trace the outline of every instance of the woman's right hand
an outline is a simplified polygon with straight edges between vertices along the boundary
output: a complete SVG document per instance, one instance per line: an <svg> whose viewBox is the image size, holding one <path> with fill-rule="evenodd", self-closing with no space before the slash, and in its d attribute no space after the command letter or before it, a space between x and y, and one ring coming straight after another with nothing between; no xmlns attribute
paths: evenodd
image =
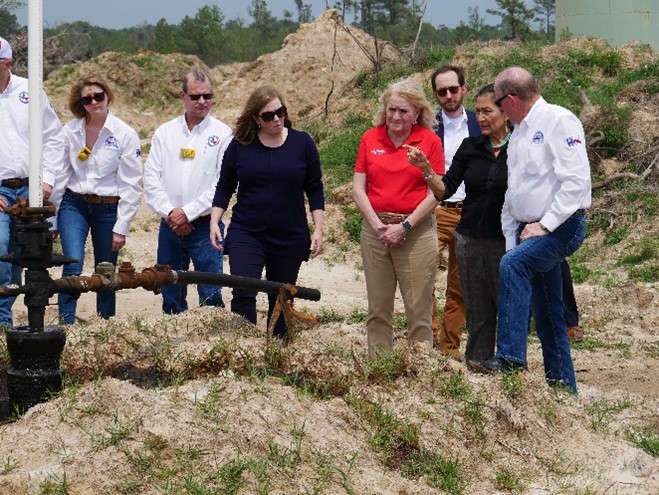
<svg viewBox="0 0 659 495"><path fill-rule="evenodd" d="M223 247L222 243L223 239L222 233L220 227L218 223L212 223L210 226L210 240L211 244L215 249L219 251L223 251Z"/></svg>

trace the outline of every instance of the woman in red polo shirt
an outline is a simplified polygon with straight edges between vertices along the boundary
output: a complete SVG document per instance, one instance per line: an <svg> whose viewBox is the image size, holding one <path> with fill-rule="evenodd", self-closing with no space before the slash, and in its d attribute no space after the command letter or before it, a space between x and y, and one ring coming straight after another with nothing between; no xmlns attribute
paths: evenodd
<svg viewBox="0 0 659 495"><path fill-rule="evenodd" d="M419 83L410 78L390 85L381 97L381 105L374 118L375 127L364 133L360 142L353 180L353 198L363 217L360 243L367 289L368 307L367 329L369 353L373 357L379 350L390 351L393 347L393 333L392 320L396 287L400 289L408 322L407 339L432 345L431 314L431 297L436 274L437 238L433 212L437 202L427 185L423 174L409 163L410 156L422 153L427 157L435 173L444 175L444 159L441 141L431 129L434 114Z"/></svg>

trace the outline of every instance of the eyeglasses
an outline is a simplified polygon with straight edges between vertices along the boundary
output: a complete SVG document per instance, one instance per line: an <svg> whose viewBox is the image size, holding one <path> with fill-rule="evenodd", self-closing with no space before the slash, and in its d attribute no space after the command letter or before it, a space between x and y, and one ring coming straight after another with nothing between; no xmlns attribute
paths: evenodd
<svg viewBox="0 0 659 495"><path fill-rule="evenodd" d="M104 91L99 92L91 94L86 96L82 96L81 99L82 104L86 106L91 104L93 102L91 101L101 102L104 100L106 95Z"/></svg>
<svg viewBox="0 0 659 495"><path fill-rule="evenodd" d="M210 100L214 97L213 93L207 93L203 94L187 94L188 97L193 101L197 101L201 98L203 97L205 101L206 100Z"/></svg>
<svg viewBox="0 0 659 495"><path fill-rule="evenodd" d="M515 96L512 94L507 94L509 93L505 94L499 98L495 100L495 105L500 108L504 99L510 96Z"/></svg>
<svg viewBox="0 0 659 495"><path fill-rule="evenodd" d="M442 97L446 96L448 91L453 95L457 94L460 90L460 86L449 86L451 87L440 88L435 91L435 92L438 96Z"/></svg>
<svg viewBox="0 0 659 495"><path fill-rule="evenodd" d="M280 119L284 118L287 114L287 110L286 106L282 106L274 111L269 111L261 113L259 116L264 122L268 122L273 121L275 116L276 116Z"/></svg>

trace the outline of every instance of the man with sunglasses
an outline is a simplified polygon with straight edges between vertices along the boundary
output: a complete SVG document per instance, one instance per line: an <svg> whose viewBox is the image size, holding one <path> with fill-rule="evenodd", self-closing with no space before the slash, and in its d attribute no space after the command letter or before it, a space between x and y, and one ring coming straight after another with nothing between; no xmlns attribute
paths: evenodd
<svg viewBox="0 0 659 495"><path fill-rule="evenodd" d="M175 270L187 270L191 260L196 271L219 273L223 271L223 255L210 245L210 212L216 184L219 178L223 155L232 138L232 132L228 125L209 115L213 101L212 83L207 73L199 68L195 68L183 78L180 96L185 109L184 114L160 126L153 136L150 152L145 165L144 188L146 202L161 218L158 241L157 260L159 264L169 265ZM170 285L162 288L163 302L163 311L168 314L178 314L188 309L186 285ZM220 286L198 285L199 305L224 307Z"/></svg>
<svg viewBox="0 0 659 495"><path fill-rule="evenodd" d="M462 203L465 197L465 189L463 183L452 196L439 204L435 211L440 255L448 247L446 300L442 319L439 321L437 310L437 298L434 290L432 295L433 303L433 316L432 320L433 338L435 345L439 345L440 352L459 360L461 359L460 346L462 330L465 322L465 311L456 255L454 232L460 220ZM464 96L467 91L464 70L460 67L448 65L436 69L430 79L433 93L440 106L440 110L436 115L435 131L442 141L445 157L445 165L447 172L458 148L465 138L482 135L474 112L465 109L463 105Z"/></svg>
<svg viewBox="0 0 659 495"><path fill-rule="evenodd" d="M516 126L508 145L508 187L502 212L502 225L507 251L500 264L499 305L497 332L497 351L494 358L484 361L475 361L468 363L477 371L491 373L526 368L528 315L531 309L543 352L546 381L552 386L560 385L576 393L576 381L564 315L561 263L578 248L585 238L584 209L591 205L591 178L583 127L578 118L565 108L547 103L540 94L537 83L529 72L519 67L512 67L500 72L494 85L496 102Z"/></svg>
<svg viewBox="0 0 659 495"><path fill-rule="evenodd" d="M29 151L28 109L29 105L28 80L11 73L13 59L12 48L5 39L0 38L0 209L13 205L19 197L28 197ZM63 166L65 141L64 134L60 121L49 102L47 96L43 92L43 142L42 146L43 192L45 200L50 197L55 180ZM14 217L0 211L0 256L16 250L10 234ZM0 262L0 286L21 283L21 269L9 263ZM0 328L13 325L12 306L15 298L0 298Z"/></svg>

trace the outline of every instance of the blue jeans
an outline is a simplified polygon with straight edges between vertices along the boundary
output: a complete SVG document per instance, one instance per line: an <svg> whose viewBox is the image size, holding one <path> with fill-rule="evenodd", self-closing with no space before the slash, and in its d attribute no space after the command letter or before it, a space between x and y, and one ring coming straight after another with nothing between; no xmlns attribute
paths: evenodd
<svg viewBox="0 0 659 495"><path fill-rule="evenodd" d="M210 243L210 214L196 219L192 223L194 230L186 236L179 236L168 227L165 220L161 220L158 239L157 262L163 265L168 265L174 270L188 270L192 260L195 271L217 273L223 273L223 253L214 249ZM186 285L167 285L162 287L163 305L163 312L167 314L177 314L188 310ZM220 286L204 285L197 285L200 306L211 306L224 307ZM220 228L224 236L224 225L220 222Z"/></svg>
<svg viewBox="0 0 659 495"><path fill-rule="evenodd" d="M13 234L14 226L13 217L3 212L0 212L0 256L18 251L18 248L13 241ZM13 284L21 285L21 275L22 271L21 267L5 262L0 262L0 286L5 286ZM0 326L5 325L13 326L12 307L16 297L0 297ZM19 197L29 197L28 185L17 188L11 188L0 186L0 194L11 207Z"/></svg>
<svg viewBox="0 0 659 495"><path fill-rule="evenodd" d="M268 252L261 246L246 244L232 244L230 249L229 260L232 275L261 279L265 267L266 280L295 285L303 259L273 254ZM231 311L244 317L253 324L257 323L256 301L257 291L234 288L232 292ZM273 333L274 337L285 338L287 331L286 323L282 313L273 327ZM277 294L268 294L268 304L267 324L270 325L271 318L277 299Z"/></svg>
<svg viewBox="0 0 659 495"><path fill-rule="evenodd" d="M531 309L536 323L536 330L542 346L546 379L550 385L563 384L576 392L576 381L565 324L561 268L561 263L580 246L585 237L585 218L581 209L548 235L530 238L505 254L501 261L499 283L499 314L497 330L497 356L519 364L526 365L528 325L528 316ZM518 236L524 228L523 223L518 230Z"/></svg>
<svg viewBox="0 0 659 495"><path fill-rule="evenodd" d="M102 262L110 262L116 265L118 257L118 252L112 250L113 228L117 218L117 204L91 204L67 191L64 195L58 213L58 226L64 255L77 259L80 261L63 265L62 276L77 276L82 273L85 253L85 246L89 232L91 232L95 266ZM101 317L106 319L116 315L116 291L103 291L96 294L96 311ZM58 295L59 319L62 324L70 324L75 322L77 299L72 295L62 293Z"/></svg>

